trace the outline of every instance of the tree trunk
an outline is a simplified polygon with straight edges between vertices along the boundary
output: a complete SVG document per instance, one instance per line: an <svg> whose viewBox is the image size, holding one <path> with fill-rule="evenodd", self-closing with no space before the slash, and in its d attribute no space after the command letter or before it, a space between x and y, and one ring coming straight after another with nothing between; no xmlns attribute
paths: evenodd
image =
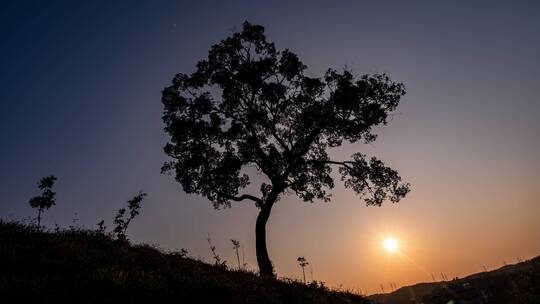
<svg viewBox="0 0 540 304"><path fill-rule="evenodd" d="M260 273L261 276L274 277L273 266L270 259L267 251L266 240L266 224L269 218L274 201L268 201L262 206L256 221L256 255Z"/></svg>

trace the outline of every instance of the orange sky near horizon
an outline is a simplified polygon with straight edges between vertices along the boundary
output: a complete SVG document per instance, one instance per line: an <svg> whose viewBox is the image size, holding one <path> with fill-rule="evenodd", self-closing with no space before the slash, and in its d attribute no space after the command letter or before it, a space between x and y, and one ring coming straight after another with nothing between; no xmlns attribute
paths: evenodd
<svg viewBox="0 0 540 304"><path fill-rule="evenodd" d="M386 203L379 207L366 207L351 190L344 188L337 177L331 203L304 203L294 196L286 196L274 206L267 228L269 253L279 276L301 279L301 270L296 261L297 256L305 256L309 263L306 277L323 281L330 287L358 290L368 294L381 292L381 283L388 292L392 281L399 287L416 283L432 281L432 273L439 281L443 272L449 279L483 271L483 267L491 269L540 255L540 208L536 196L540 176L534 165L530 166L526 161L534 157L532 153L521 158L508 158L505 150L513 147L501 147L497 151L490 146L496 142L485 143L472 154L465 145L455 149L453 158L432 148L421 155L407 152L407 145L400 142L409 140L402 132L408 132L406 115L402 115L388 126L379 130L380 139L372 145L346 146L332 152L333 158L342 159L356 149L378 156L400 172L404 180L411 183L412 191L404 200L396 204ZM189 196L194 202L185 202L196 209L182 216L204 218L204 222L192 223L190 231L170 231L176 240L188 238L195 247L187 248L194 255L211 262L205 236L209 232L221 255L234 267L235 256L230 247L229 238L239 239L244 247L247 261L251 269L256 269L254 229L257 210L249 204L233 204L233 208L215 211L201 197ZM399 242L399 252L389 254L383 247L384 239L391 236ZM482 157L482 149L493 149L489 157ZM390 148L397 145L404 148L400 151ZM445 137L452 146L452 137Z"/></svg>

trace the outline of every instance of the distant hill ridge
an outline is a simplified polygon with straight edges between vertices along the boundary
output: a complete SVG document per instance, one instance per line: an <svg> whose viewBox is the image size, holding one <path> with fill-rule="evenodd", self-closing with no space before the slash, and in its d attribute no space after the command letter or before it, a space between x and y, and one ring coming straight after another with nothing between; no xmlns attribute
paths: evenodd
<svg viewBox="0 0 540 304"><path fill-rule="evenodd" d="M540 304L540 255L529 260L515 264L509 265L487 272L476 273L463 278L449 281L430 282L420 283L409 286L402 287L390 293L367 296L377 304L408 304L415 303L432 304L487 303L522 304L529 303Z"/></svg>

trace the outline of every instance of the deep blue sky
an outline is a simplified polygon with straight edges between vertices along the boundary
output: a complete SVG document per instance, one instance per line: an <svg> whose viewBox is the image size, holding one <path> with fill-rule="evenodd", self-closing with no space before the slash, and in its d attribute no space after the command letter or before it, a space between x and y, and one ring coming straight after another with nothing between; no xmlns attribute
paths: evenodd
<svg viewBox="0 0 540 304"><path fill-rule="evenodd" d="M540 212L537 193L540 182L540 104L540 5L535 1L352 1L119 1L4 1L0 2L0 217L17 219L35 215L26 202L35 192L39 177L54 173L58 178L58 205L45 214L46 225L69 225L76 216L81 224L91 226L103 218L110 224L115 211L141 188L150 194L129 233L133 240L157 243L167 249L187 248L194 256L209 257L205 236L210 233L224 256L233 258L228 239L237 238L245 245L248 262L254 267L254 225L256 210L253 206L236 206L230 210L216 211L201 197L185 195L172 177L160 175L165 137L162 130L160 93L177 72L192 72L197 61L205 56L210 46L240 28L244 20L265 25L269 39L298 53L314 77L326 69L347 67L358 73L386 72L406 85L409 91L392 123L380 131L380 140L369 147L347 147L334 154L343 158L358 150L378 155L396 168L414 185L410 197L398 206L365 209L351 193L337 186L333 203L307 206L291 196L282 201L270 221L270 253L281 275L297 276L296 256L308 256L316 267L317 279L373 291L389 274L369 270L377 254L361 251L385 229L401 235L417 247L428 248L431 260L423 258L422 268L457 275L480 270L481 262L493 266L502 261L540 253L536 240L540 239ZM426 272L402 264L403 272L390 274L399 284L430 278ZM449 257L442 255L441 240L455 248L469 241L480 244L475 253L459 252ZM485 253L500 252L480 261L471 257ZM362 269L363 276L349 269Z"/></svg>

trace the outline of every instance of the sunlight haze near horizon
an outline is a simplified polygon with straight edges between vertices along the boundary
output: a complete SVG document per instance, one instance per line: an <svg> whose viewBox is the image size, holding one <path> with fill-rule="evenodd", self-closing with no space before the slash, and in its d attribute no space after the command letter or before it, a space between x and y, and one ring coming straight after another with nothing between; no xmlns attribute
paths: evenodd
<svg viewBox="0 0 540 304"><path fill-rule="evenodd" d="M394 282L399 286L440 279L441 272L452 278L499 267L540 254L540 207L538 193L540 182L540 76L540 34L540 3L520 1L499 4L495 1L438 3L339 1L329 2L305 1L222 1L122 3L103 1L7 1L1 3L0 92L0 214L2 219L18 219L36 216L27 201L36 193L38 178L50 174L57 175L57 205L45 214L43 222L49 227L77 223L93 228L103 218L110 229L115 211L141 189L149 194L127 234L131 241L153 243L169 250L187 249L191 256L211 260L206 237L209 233L219 254L234 267L236 257L229 239L240 240L250 268L255 269L255 205L245 202L234 204L232 208L216 211L204 197L185 194L172 176L160 174L161 165L167 159L162 149L168 138L163 130L161 92L178 72L191 73L213 44L239 30L245 20L265 26L267 38L279 49L289 48L300 56L310 76L322 76L326 68L350 68L356 75L384 72L407 87L407 93L389 124L377 128L378 140L369 145L347 145L332 151L332 156L343 161L356 151L376 156L398 171L405 182L411 182L411 193L397 205L387 202L381 207L367 207L351 190L345 189L336 174L332 202L305 203L293 195L283 197L274 208L267 227L269 254L279 276L302 278L296 258L303 255L309 263L306 274L333 287L360 289L365 293L380 292L380 284ZM395 252L386 251L383 243L390 235L397 244Z"/></svg>

